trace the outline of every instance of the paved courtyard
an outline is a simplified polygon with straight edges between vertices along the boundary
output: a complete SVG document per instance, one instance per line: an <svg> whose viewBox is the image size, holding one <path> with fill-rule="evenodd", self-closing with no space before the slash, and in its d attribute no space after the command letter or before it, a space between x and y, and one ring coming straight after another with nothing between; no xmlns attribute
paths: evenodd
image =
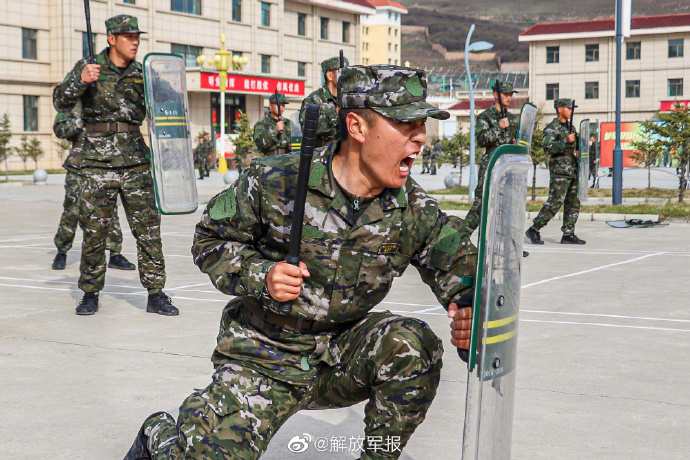
<svg viewBox="0 0 690 460"><path fill-rule="evenodd" d="M193 230L202 210L188 216L164 216L162 229L168 276L166 291L182 311L179 317L162 317L145 313L146 295L135 272L108 270L105 289L101 293L101 310L92 317L77 317L73 311L81 295L77 285L81 231L63 272L49 269L55 250L52 241L61 210L63 191L57 176L46 186L1 186L0 257L0 459L122 459L145 416L162 409L173 413L192 389L207 386L212 370L210 361L221 309L229 298L217 292L193 264L190 253ZM560 222L553 222L542 231L545 246L524 245L530 253L523 266L513 447L513 459L683 459L690 453L690 362L690 309L688 301L690 270L690 225L673 223L665 227L642 229L614 229L601 222L581 222L576 234L589 242L586 246L560 246ZM443 340L446 348L441 385L426 420L413 436L401 458L425 460L460 458L467 372L449 343L448 319L429 289L411 267L380 307L426 320ZM362 437L363 403L348 409L298 413L278 432L264 458L269 460L357 458L348 448L335 452L318 453L313 442L304 454L292 453L286 448L291 438L308 434L311 440ZM203 201L220 191L222 181L213 173L212 179L198 183ZM124 254L136 261L134 241L125 224ZM446 168L440 176L419 176L426 181L441 181ZM422 183L431 189L436 183Z"/></svg>

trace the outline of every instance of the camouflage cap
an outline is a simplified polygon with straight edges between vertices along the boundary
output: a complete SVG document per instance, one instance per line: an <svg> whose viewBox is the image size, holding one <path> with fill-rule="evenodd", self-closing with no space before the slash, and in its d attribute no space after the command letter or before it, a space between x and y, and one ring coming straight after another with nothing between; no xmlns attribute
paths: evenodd
<svg viewBox="0 0 690 460"><path fill-rule="evenodd" d="M409 122L429 117L445 120L449 118L450 114L426 102L427 89L426 76L424 71L417 69L388 65L376 65L372 66L353 66L343 68L340 73L337 85L338 106L343 109L370 108L382 115L398 121Z"/></svg>
<svg viewBox="0 0 690 460"><path fill-rule="evenodd" d="M516 90L514 90L514 87L512 83L508 82L506 82L498 81L500 88L502 94L513 93L519 92ZM496 81L492 81L492 88L494 88L496 83Z"/></svg>
<svg viewBox="0 0 690 460"><path fill-rule="evenodd" d="M323 72L339 69L340 67L340 61L339 57L333 57L325 60L321 63L322 71ZM347 58L344 58L344 62L345 66L349 66L349 62Z"/></svg>
<svg viewBox="0 0 690 460"><path fill-rule="evenodd" d="M284 94L280 93L278 93L278 99L280 100L280 104L281 103L287 104L286 98ZM276 103L276 96L274 92L269 98L269 102L272 103Z"/></svg>
<svg viewBox="0 0 690 460"><path fill-rule="evenodd" d="M563 98L559 98L561 99L556 99L554 102L554 108L564 107L569 108L575 108L578 106L574 105L574 99Z"/></svg>
<svg viewBox="0 0 690 460"><path fill-rule="evenodd" d="M131 33L138 33L142 34L147 32L139 30L137 18L132 15L118 15L110 18L105 21L106 29L108 35L112 34Z"/></svg>

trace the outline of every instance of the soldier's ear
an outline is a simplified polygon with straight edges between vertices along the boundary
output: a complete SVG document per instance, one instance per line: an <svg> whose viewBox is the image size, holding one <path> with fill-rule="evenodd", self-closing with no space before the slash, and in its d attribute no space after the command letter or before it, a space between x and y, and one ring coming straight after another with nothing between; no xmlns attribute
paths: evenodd
<svg viewBox="0 0 690 460"><path fill-rule="evenodd" d="M357 114L353 112L349 112L346 117L346 124L348 132L348 136L357 142L364 143L366 139L366 136L369 130L369 127L366 121L362 116Z"/></svg>

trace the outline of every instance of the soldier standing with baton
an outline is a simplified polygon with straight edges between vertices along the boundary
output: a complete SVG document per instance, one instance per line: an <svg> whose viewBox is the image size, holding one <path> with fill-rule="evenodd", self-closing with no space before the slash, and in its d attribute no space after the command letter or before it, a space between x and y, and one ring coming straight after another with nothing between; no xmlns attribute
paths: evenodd
<svg viewBox="0 0 690 460"><path fill-rule="evenodd" d="M281 116L287 102L285 96L277 91L269 97L269 107L270 113L255 124L254 129L253 138L260 154L264 156L268 156L287 153L291 153L291 122Z"/></svg>

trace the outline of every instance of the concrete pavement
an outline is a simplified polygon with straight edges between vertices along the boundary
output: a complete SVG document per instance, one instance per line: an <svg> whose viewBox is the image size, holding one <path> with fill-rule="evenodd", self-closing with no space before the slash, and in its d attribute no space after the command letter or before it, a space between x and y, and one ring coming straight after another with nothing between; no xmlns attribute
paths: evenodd
<svg viewBox="0 0 690 460"><path fill-rule="evenodd" d="M145 313L146 295L135 272L108 270L99 313L91 317L77 317L73 311L82 293L77 288L80 231L64 272L49 269L55 251L52 240L61 210L61 185L0 187L3 217L0 223L0 375L0 459L119 459L124 455L146 415L159 410L174 412L191 390L208 385L212 369L209 357L215 342L220 311L229 298L217 292L192 263L190 252L193 230L201 211L187 216L164 216L162 230L168 277L166 291L181 310L180 316L169 318ZM690 444L686 434L690 428L690 363L690 310L687 305L690 251L687 247L690 225L674 223L666 227L642 229L614 229L601 222L579 222L576 234L589 242L586 246L560 246L560 223L554 222L542 230L545 246L524 245L530 253L523 266L513 449L513 459L686 459ZM449 342L448 321L435 298L412 267L397 282L381 307L426 320L446 346L441 385L426 420L415 433L401 458L418 460L460 458L467 373ZM363 403L347 409L298 413L278 432L264 458L270 460L356 458L352 451L317 452L313 442L305 453L291 453L286 446L296 436L327 439L362 437ZM203 200L219 192L223 182L213 177L199 183ZM124 254L136 261L134 241L125 225ZM418 175L421 181L442 179L445 167L438 176Z"/></svg>

